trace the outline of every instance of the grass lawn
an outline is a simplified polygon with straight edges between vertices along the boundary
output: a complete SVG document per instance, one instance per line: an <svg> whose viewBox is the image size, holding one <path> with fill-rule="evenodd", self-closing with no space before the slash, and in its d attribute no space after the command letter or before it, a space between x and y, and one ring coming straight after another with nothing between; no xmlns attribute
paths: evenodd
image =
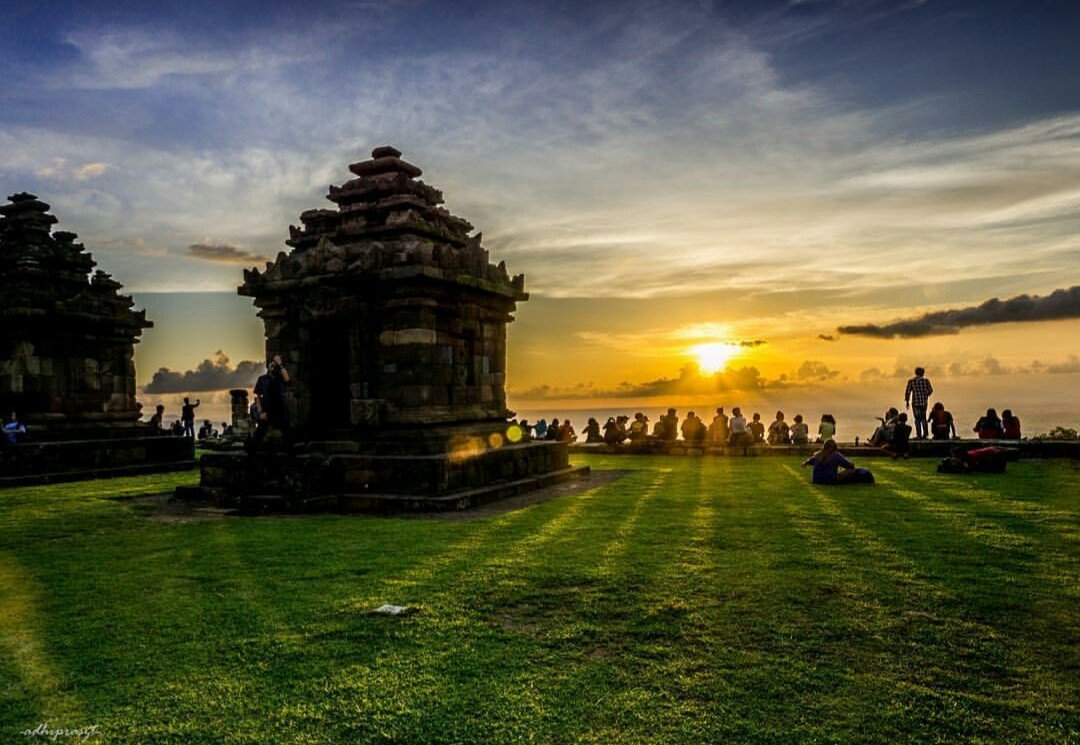
<svg viewBox="0 0 1080 745"><path fill-rule="evenodd" d="M577 459L598 469L624 469L626 475L602 487L492 517L463 522L330 516L163 522L146 519L151 506L110 498L160 492L196 478L185 474L0 490L0 742L37 742L18 733L44 721L55 728L98 725L100 741L114 743L297 743L529 741L784 742L1080 742L1080 463L1060 461L1011 463L1007 476L938 476L931 461L868 461L880 481L876 487L813 488L797 460L784 458L710 459L588 456ZM382 603L417 605L417 614L394 618L368 614Z"/></svg>

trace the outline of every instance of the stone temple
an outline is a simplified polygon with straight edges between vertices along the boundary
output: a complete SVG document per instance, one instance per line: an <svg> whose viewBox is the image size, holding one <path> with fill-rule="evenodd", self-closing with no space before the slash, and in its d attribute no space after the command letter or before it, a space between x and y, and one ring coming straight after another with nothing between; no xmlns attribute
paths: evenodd
<svg viewBox="0 0 1080 745"><path fill-rule="evenodd" d="M313 209L300 214L302 226L290 228L289 253L282 253L263 271L246 271L239 293L253 298L265 325L267 355L281 354L293 378L287 394L291 446L284 452L223 453L205 456L201 462L203 494L225 503L279 500L292 509L322 507L361 511L394 511L412 509L458 509L586 473L569 466L566 443L519 442L520 432L508 426L506 395L507 326L518 303L527 299L523 276L509 276L504 263L492 264L471 224L442 208L442 193L418 179L422 172L392 147L380 147L368 160L349 166L355 178L338 187L331 185L328 198L338 209Z"/></svg>
<svg viewBox="0 0 1080 745"><path fill-rule="evenodd" d="M6 419L13 411L28 429L26 442L0 449L0 485L4 484L192 466L192 443L174 438L153 437L148 427L138 423L141 407L136 401L134 346L144 329L152 326L142 311L132 310L133 299L118 292L122 286L103 271L93 272L95 262L71 232L50 232L57 220L33 194L22 193L9 197L10 203L0 207L0 281L4 289L4 301L0 305L0 414Z"/></svg>

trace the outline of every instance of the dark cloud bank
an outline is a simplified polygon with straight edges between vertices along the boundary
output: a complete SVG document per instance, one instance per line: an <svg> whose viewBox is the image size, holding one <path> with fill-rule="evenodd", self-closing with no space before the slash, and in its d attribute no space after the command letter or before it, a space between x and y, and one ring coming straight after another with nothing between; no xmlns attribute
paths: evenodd
<svg viewBox="0 0 1080 745"><path fill-rule="evenodd" d="M1022 295L1005 300L994 298L979 305L965 308L928 313L918 317L881 325L871 324L842 326L837 329L842 334L862 335L878 338L913 338L956 333L964 327L1015 322L1030 322L1080 318L1080 285L1065 289L1059 289L1046 296Z"/></svg>
<svg viewBox="0 0 1080 745"><path fill-rule="evenodd" d="M179 372L164 367L155 372L151 381L142 390L148 394L181 393L224 390L235 388L250 388L264 369L264 365L256 361L240 361L235 368L231 366L229 357L220 349L213 360L207 358L193 370Z"/></svg>

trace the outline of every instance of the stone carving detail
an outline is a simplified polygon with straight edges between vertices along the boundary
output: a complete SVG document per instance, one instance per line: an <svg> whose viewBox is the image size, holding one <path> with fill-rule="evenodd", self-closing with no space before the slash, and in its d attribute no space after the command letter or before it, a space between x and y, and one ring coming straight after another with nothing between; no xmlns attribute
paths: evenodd
<svg viewBox="0 0 1080 745"><path fill-rule="evenodd" d="M133 359L134 345L144 329L152 326L142 311L134 311L131 297L120 294L121 285L100 269L92 273L95 263L73 232L50 230L58 220L48 212L49 206L30 193L9 196L10 203L0 207L0 272L5 296L0 308L0 411L14 411L39 433L130 427L140 416Z"/></svg>

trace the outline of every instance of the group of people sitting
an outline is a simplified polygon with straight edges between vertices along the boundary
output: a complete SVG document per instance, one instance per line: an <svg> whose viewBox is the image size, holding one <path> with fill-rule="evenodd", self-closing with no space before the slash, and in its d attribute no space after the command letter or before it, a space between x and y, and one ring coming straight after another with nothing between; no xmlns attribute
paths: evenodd
<svg viewBox="0 0 1080 745"><path fill-rule="evenodd" d="M603 443L615 445L625 442L658 441L676 441L680 433L685 442L716 445L789 444L808 444L811 439L809 427L799 413L789 425L782 411L777 411L775 419L767 427L762 423L760 414L755 412L748 421L739 407L733 408L730 418L723 407L719 407L711 422L707 424L692 410L680 423L676 408L669 408L650 429L649 417L640 411L632 417L624 415L610 417L602 427L596 418L589 418L583 432L586 443ZM533 439L575 442L578 437L570 420L555 419L549 424L541 418L535 425L523 420L517 423L527 437ZM817 442L823 442L834 437L836 432L836 418L829 414L824 414L818 427Z"/></svg>
<svg viewBox="0 0 1080 745"><path fill-rule="evenodd" d="M896 457L909 457L912 430L907 413L899 412L897 408L891 406L879 420L880 424L869 439L870 445L884 448ZM979 439L1008 440L1019 440L1021 436L1021 422L1010 409L1005 409L999 418L995 409L991 408L976 423L973 429ZM957 434L953 415L947 410L942 402L936 402L927 415L925 421L927 427L923 428L935 440L957 439ZM926 439L926 434L916 434L915 439Z"/></svg>

